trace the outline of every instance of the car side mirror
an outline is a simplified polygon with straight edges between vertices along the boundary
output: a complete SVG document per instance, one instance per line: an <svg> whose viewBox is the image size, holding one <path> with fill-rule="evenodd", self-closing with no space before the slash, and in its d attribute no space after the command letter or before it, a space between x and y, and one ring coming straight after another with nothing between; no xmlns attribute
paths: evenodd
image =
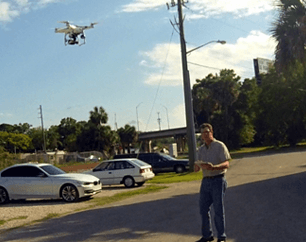
<svg viewBox="0 0 306 242"><path fill-rule="evenodd" d="M43 173L39 173L38 176L38 177L42 178L49 177L47 175Z"/></svg>

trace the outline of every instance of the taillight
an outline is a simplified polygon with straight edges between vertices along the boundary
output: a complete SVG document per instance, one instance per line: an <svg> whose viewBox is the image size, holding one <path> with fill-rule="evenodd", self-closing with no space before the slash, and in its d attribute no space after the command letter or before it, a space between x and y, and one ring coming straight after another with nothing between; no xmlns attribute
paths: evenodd
<svg viewBox="0 0 306 242"><path fill-rule="evenodd" d="M140 169L140 174L143 173L145 173L145 169Z"/></svg>
<svg viewBox="0 0 306 242"><path fill-rule="evenodd" d="M152 172L153 171L151 166L150 171Z"/></svg>

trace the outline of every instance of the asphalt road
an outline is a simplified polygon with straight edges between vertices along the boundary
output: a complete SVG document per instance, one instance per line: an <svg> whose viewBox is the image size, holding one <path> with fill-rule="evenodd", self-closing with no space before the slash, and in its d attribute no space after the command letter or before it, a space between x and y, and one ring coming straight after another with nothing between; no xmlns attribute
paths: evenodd
<svg viewBox="0 0 306 242"><path fill-rule="evenodd" d="M84 211L30 226L12 230L0 235L0 241L20 241L43 242L74 241L114 241L136 242L140 241L149 242L181 242L194 241L200 238L200 218L198 206L198 193L201 181L196 182L180 183L175 184L160 192L135 197L103 207L88 211ZM229 185L226 195L226 218L228 242L271 242L305 241L306 210L305 206L306 192L306 152L296 152L252 157L233 160L227 175Z"/></svg>

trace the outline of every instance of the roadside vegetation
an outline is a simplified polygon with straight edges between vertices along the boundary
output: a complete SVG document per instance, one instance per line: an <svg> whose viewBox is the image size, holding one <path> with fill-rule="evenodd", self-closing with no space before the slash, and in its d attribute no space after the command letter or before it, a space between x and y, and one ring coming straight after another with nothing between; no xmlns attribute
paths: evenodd
<svg viewBox="0 0 306 242"><path fill-rule="evenodd" d="M135 190L122 192L109 197L93 197L93 199L87 202L91 204L91 205L86 208L87 209L95 207L102 206L112 203L120 201L137 195L142 195L150 193L157 192L168 187L166 186L149 185L145 187L144 188ZM84 209L79 209L82 210L86 210Z"/></svg>
<svg viewBox="0 0 306 242"><path fill-rule="evenodd" d="M21 220L29 218L26 216L18 216L20 217L13 218L6 220L0 220L0 226L6 223L7 222L9 222L15 220Z"/></svg>

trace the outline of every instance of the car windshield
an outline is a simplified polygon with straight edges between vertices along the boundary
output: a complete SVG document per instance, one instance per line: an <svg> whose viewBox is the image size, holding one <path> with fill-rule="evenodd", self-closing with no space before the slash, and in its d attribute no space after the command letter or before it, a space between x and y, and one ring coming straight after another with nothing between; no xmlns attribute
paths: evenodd
<svg viewBox="0 0 306 242"><path fill-rule="evenodd" d="M163 153L159 153L161 156L169 160L174 160L176 159L168 155Z"/></svg>
<svg viewBox="0 0 306 242"><path fill-rule="evenodd" d="M137 164L139 166L147 166L150 165L142 161L137 159L133 159L133 162Z"/></svg>
<svg viewBox="0 0 306 242"><path fill-rule="evenodd" d="M50 165L43 165L45 166L40 166L41 170L42 169L50 175L55 175L66 174L66 172L54 166Z"/></svg>

